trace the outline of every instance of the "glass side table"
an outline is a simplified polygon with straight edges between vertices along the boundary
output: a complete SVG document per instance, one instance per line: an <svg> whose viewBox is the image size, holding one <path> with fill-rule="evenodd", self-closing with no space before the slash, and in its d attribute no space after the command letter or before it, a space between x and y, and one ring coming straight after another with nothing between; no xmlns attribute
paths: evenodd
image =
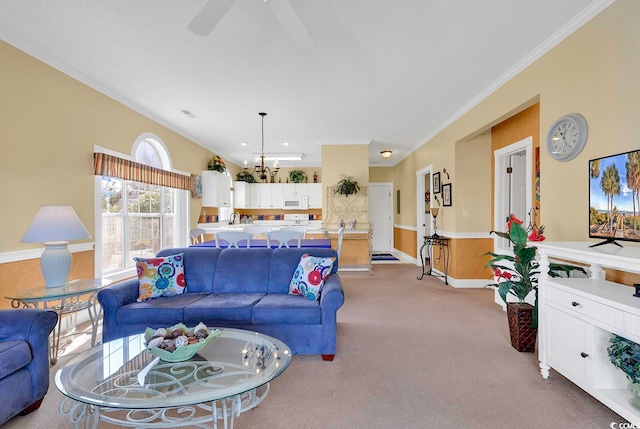
<svg viewBox="0 0 640 429"><path fill-rule="evenodd" d="M95 347L99 317L98 313L100 309L96 299L97 292L102 288L111 284L111 280L101 279L81 279L69 281L66 285L58 287L48 287L43 286L15 292L4 297L10 300L13 308L38 308L42 303L42 308L54 310L59 316L57 326L51 334L50 347L50 364L54 365L57 361L60 345L62 316L87 309L91 324L91 345ZM85 300L80 298L84 295L89 295Z"/></svg>

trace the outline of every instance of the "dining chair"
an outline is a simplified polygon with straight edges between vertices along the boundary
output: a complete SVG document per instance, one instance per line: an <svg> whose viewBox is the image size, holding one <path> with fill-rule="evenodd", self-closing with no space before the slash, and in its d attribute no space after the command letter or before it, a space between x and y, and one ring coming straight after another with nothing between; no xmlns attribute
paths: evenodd
<svg viewBox="0 0 640 429"><path fill-rule="evenodd" d="M274 239L279 242L278 248L286 247L287 248L294 247L289 245L292 240L297 240L297 248L301 248L301 242L303 235L303 233L299 231L280 230L278 231L271 231L266 234L267 238L267 248L271 248L271 243Z"/></svg>
<svg viewBox="0 0 640 429"><path fill-rule="evenodd" d="M280 227L280 231L295 231L302 232L302 238L303 240L308 229L307 226L285 226L281 228Z"/></svg>
<svg viewBox="0 0 640 429"><path fill-rule="evenodd" d="M204 242L204 236L206 233L205 229L200 228L193 228L189 230L190 241L191 239L191 244L196 244Z"/></svg>
<svg viewBox="0 0 640 429"><path fill-rule="evenodd" d="M339 261L342 246L344 234L344 226L343 226L338 229L338 239L336 253L337 253L338 261Z"/></svg>
<svg viewBox="0 0 640 429"><path fill-rule="evenodd" d="M220 248L220 240L228 241L228 248L233 248L231 247L239 248L238 243L243 240L246 240L246 248L250 248L251 244L250 243L252 237L252 233L241 231L220 231L215 234L215 242L216 248Z"/></svg>
<svg viewBox="0 0 640 429"><path fill-rule="evenodd" d="M252 238L257 239L264 234L265 235L265 237L268 232L272 231L272 228L264 226L254 225L252 226L247 226L243 228L243 232L247 232L252 234Z"/></svg>

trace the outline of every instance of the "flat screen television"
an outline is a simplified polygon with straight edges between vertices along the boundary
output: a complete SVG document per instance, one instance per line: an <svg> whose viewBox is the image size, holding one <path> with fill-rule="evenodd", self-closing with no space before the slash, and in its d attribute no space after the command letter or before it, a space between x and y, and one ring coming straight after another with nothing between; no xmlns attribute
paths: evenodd
<svg viewBox="0 0 640 429"><path fill-rule="evenodd" d="M640 242L640 149L595 159L589 160L589 237L604 240L591 246L613 243L620 246L616 241L633 241Z"/></svg>

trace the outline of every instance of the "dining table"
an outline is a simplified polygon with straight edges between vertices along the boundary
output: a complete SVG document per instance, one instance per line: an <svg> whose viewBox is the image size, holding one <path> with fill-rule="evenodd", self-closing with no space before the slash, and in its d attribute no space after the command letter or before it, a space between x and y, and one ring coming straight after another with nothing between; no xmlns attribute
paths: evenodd
<svg viewBox="0 0 640 429"><path fill-rule="evenodd" d="M300 248L331 248L331 239L302 239ZM267 248L267 240L263 239L250 239L249 248ZM190 247L216 247L216 243L215 240L211 240L191 245ZM229 243L225 240L219 240L220 244L220 248L225 248L229 247ZM277 248L281 244L276 240L271 240L271 248ZM238 247L242 248L246 248L246 240L240 240L238 243ZM294 247L296 246L290 243L290 247Z"/></svg>

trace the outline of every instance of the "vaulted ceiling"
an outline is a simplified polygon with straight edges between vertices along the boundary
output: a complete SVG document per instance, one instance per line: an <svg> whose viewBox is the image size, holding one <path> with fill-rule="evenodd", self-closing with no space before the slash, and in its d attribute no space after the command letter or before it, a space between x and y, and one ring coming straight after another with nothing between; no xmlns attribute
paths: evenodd
<svg viewBox="0 0 640 429"><path fill-rule="evenodd" d="M320 166L321 144L369 143L370 165L394 165L479 100L584 23L607 4L609 0L397 0L290 0L294 13L315 46L303 50L287 33L271 3L283 0L208 0L227 4L228 8L209 35L196 35L187 27L206 5L212 6L205 0L1 0L0 5L0 38L86 83L239 165L248 160L250 165L260 150L261 128L259 112L268 112L264 123L265 153L304 153L303 161L279 163L283 166ZM378 155L382 149L393 149L393 156L385 161Z"/></svg>

